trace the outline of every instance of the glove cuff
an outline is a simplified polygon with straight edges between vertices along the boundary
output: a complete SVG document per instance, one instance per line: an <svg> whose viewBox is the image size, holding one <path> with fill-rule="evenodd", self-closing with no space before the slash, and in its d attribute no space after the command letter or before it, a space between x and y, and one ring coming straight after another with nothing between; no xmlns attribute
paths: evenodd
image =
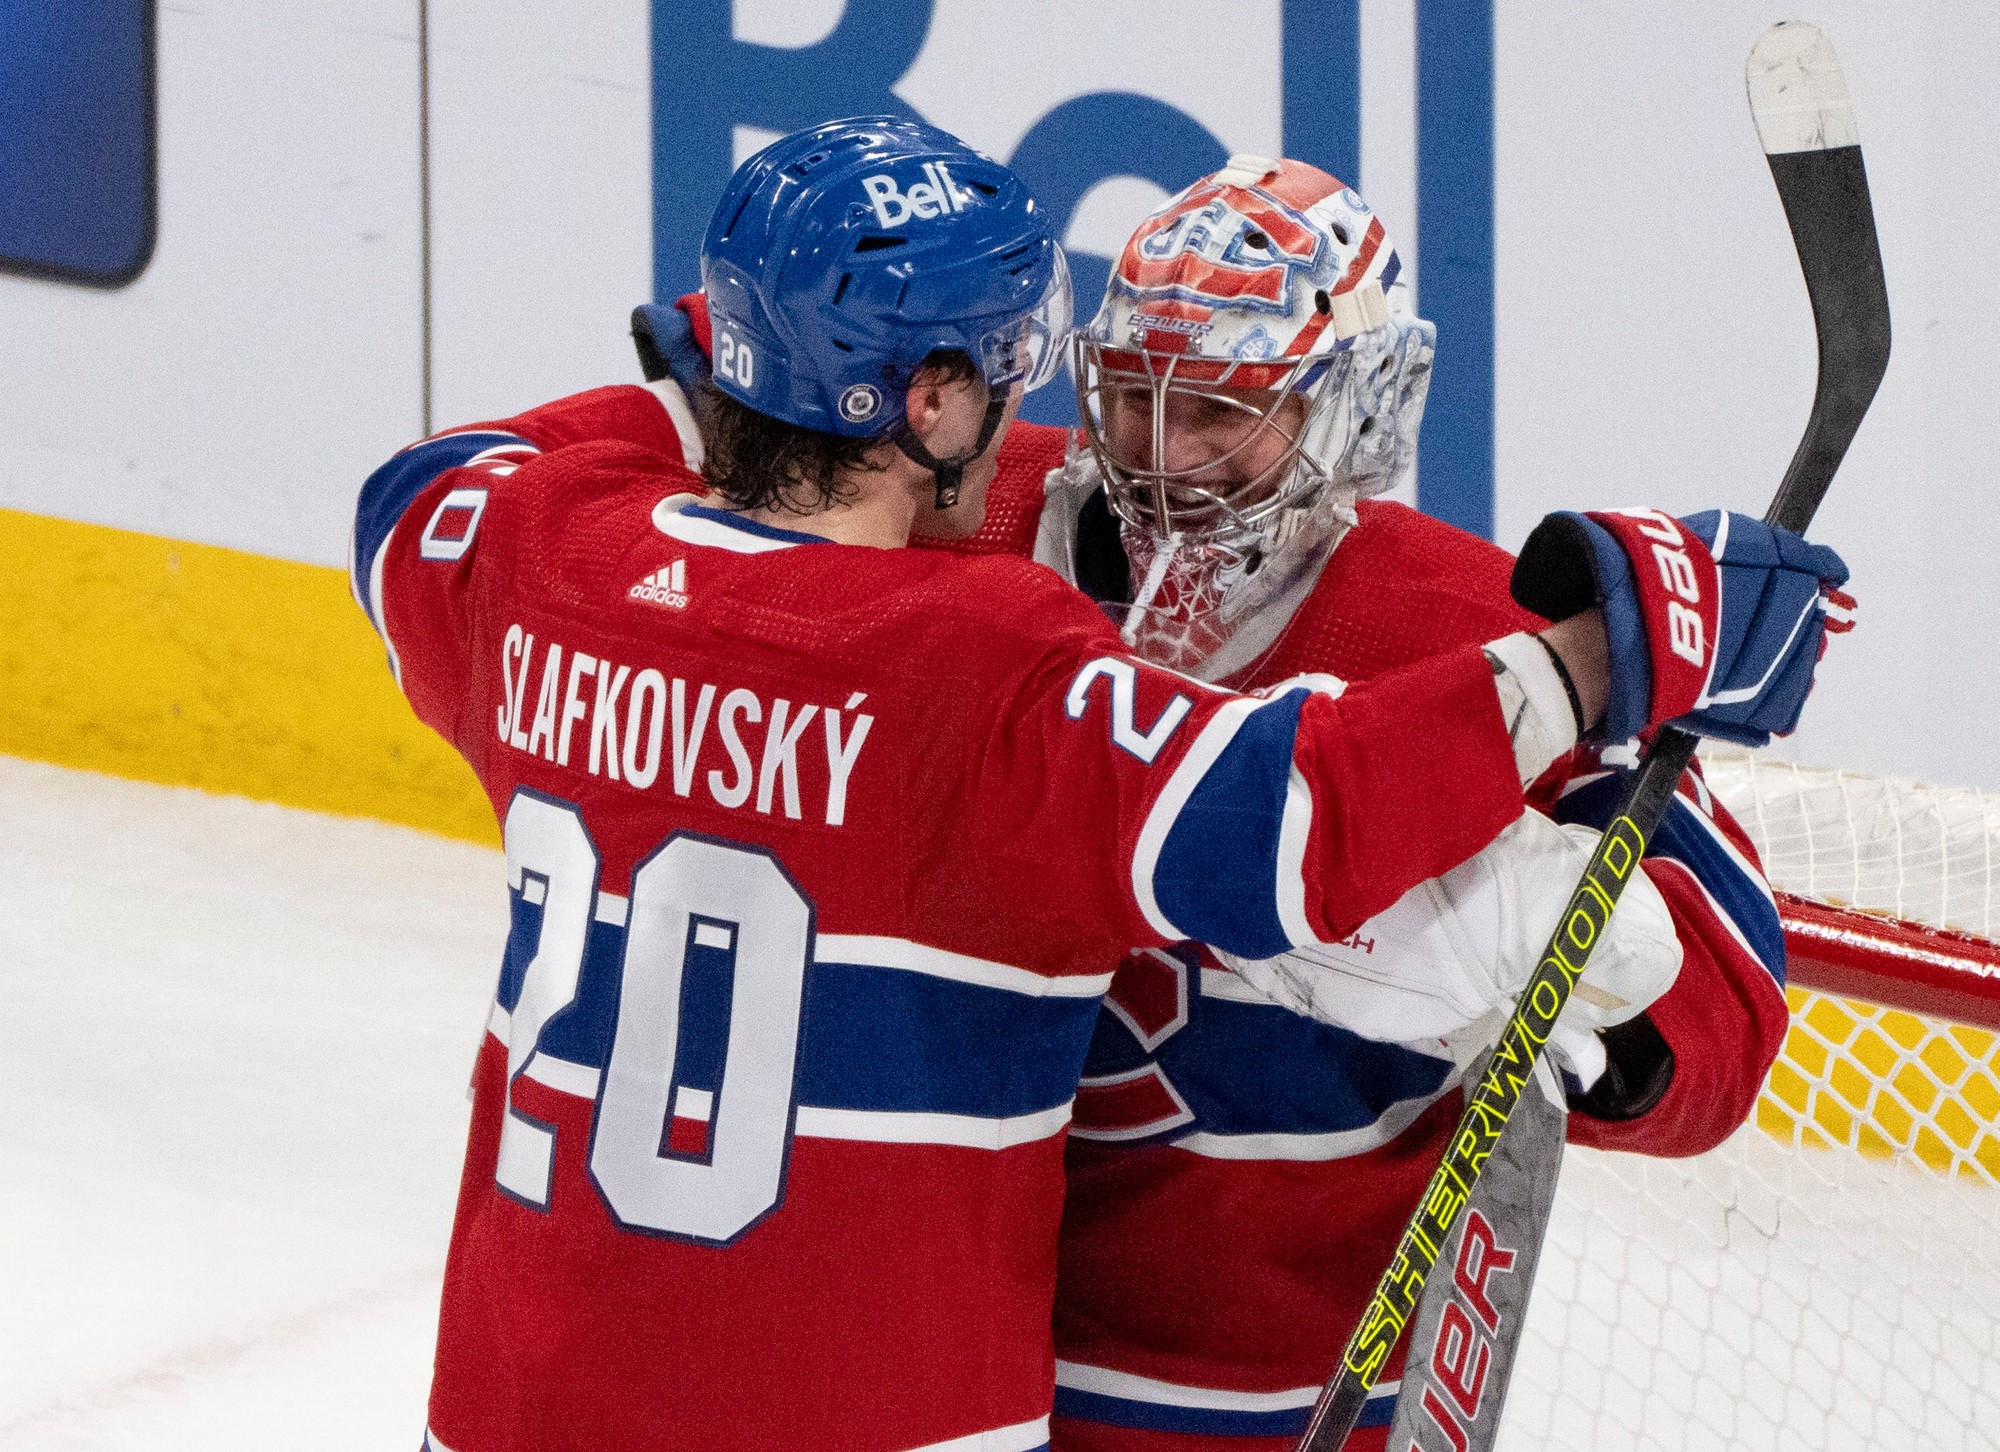
<svg viewBox="0 0 2000 1452"><path fill-rule="evenodd" d="M1648 726L1685 715L1699 703L1713 667L1714 625L1722 593L1717 566L1705 542L1661 509L1590 512L1586 519L1599 533L1593 536L1603 570L1607 554L1623 563L1637 609L1629 618L1634 637L1643 635L1645 651L1630 658L1648 660L1651 678L1643 720L1607 722L1607 737L1623 740ZM1612 659L1619 662L1621 641L1612 639Z"/></svg>
<svg viewBox="0 0 2000 1452"><path fill-rule="evenodd" d="M1562 511L1546 515L1528 536L1518 556L1510 579L1510 593L1518 604L1552 622L1566 619L1602 603L1605 594L1598 577L1596 554L1590 543L1590 523L1582 513Z"/></svg>

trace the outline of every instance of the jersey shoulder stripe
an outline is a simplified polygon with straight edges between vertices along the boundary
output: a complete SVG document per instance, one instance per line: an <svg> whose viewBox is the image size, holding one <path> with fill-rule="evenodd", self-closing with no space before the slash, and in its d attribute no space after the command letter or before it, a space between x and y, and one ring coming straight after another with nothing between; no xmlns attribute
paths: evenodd
<svg viewBox="0 0 2000 1452"><path fill-rule="evenodd" d="M1311 794L1293 791L1293 761L1301 709L1310 692L1300 687L1271 700L1233 702L1215 715L1166 786L1142 832L1134 873L1143 875L1139 899L1165 937L1245 944L1244 956L1273 956L1312 938L1304 913L1305 888L1286 879L1287 858L1293 875L1302 870L1303 846L1310 824Z"/></svg>
<svg viewBox="0 0 2000 1452"><path fill-rule="evenodd" d="M387 637L379 590L381 558L389 538L416 497L445 472L470 465L487 464L497 474L510 473L521 461L539 452L535 445L515 434L499 430L473 429L435 436L405 448L372 473L363 486L357 506L350 561L351 587L356 599L379 633Z"/></svg>

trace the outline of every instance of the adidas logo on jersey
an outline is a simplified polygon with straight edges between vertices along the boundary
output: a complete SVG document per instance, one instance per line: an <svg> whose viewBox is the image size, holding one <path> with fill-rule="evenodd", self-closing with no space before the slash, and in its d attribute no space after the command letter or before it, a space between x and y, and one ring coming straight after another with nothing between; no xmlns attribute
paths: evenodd
<svg viewBox="0 0 2000 1452"><path fill-rule="evenodd" d="M956 184L942 162L926 162L922 169L928 180L911 185L906 192L900 189L894 175L879 174L863 178L862 183L880 226L885 229L897 228L912 217L929 219L963 210L978 200L977 194Z"/></svg>
<svg viewBox="0 0 2000 1452"><path fill-rule="evenodd" d="M656 571L631 587L628 592L628 598L678 610L686 608L689 602L686 586L686 559L678 559Z"/></svg>

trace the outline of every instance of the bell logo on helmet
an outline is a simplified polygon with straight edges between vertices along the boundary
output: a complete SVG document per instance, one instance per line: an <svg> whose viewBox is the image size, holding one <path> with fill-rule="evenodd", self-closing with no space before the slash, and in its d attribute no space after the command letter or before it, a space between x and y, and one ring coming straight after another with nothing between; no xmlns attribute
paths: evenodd
<svg viewBox="0 0 2000 1452"><path fill-rule="evenodd" d="M923 359L940 350L964 354L986 386L1019 384L1026 392L1050 380L1067 354L1060 345L1073 317L1067 270L1056 238L1016 174L935 127L909 118L877 115L830 122L782 137L743 163L716 204L702 248L702 267L716 347L712 382L723 394L783 423L843 437L888 434L903 420L907 387ZM734 337L725 366L723 336Z"/></svg>
<svg viewBox="0 0 2000 1452"><path fill-rule="evenodd" d="M862 183L880 226L886 229L896 228L913 217L926 220L961 211L978 200L977 194L955 184L943 162L926 162L922 169L929 180L912 184L906 191L900 189L896 177L887 173L864 177Z"/></svg>
<svg viewBox="0 0 2000 1452"><path fill-rule="evenodd" d="M860 383L849 386L839 397L838 406L842 417L851 423L862 423L875 416L881 407L882 395L872 384Z"/></svg>

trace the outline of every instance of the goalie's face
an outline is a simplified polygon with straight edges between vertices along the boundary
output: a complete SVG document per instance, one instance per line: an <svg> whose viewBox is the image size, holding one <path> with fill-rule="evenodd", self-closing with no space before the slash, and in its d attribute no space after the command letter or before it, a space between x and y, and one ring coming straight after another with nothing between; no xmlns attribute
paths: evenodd
<svg viewBox="0 0 2000 1452"><path fill-rule="evenodd" d="M1111 379L1099 395L1102 447L1132 479L1152 484L1129 491L1127 501L1134 523L1142 523L1163 535L1174 529L1200 529L1255 510L1275 494L1292 467L1306 415L1306 399L1297 393L1188 384L1158 388L1144 378Z"/></svg>
<svg viewBox="0 0 2000 1452"><path fill-rule="evenodd" d="M1341 393L1348 355L1319 356L1259 364L1224 363L1134 349L1109 349L1086 338L1078 348L1079 393L1088 437L1104 474L1110 507L1127 526L1157 536L1251 548L1269 524L1319 491L1327 473L1303 442L1314 436L1315 420Z"/></svg>

